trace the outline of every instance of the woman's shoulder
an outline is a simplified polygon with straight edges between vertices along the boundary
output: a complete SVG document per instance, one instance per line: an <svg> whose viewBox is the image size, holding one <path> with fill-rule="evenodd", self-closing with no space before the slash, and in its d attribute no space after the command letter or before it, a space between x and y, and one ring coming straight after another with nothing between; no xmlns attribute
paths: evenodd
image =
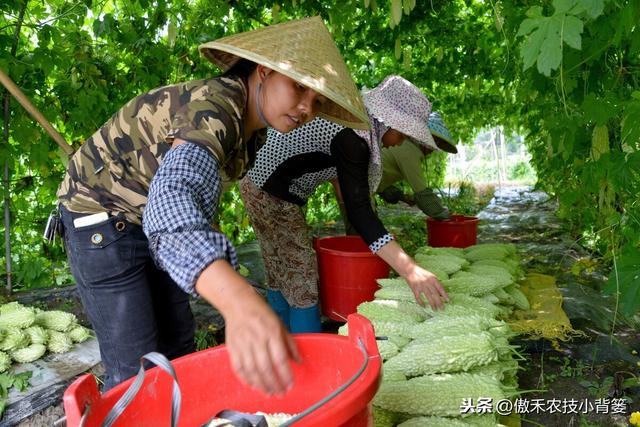
<svg viewBox="0 0 640 427"><path fill-rule="evenodd" d="M337 133L333 139L331 145L331 155L340 159L344 159L353 162L363 162L368 163L370 155L370 149L366 141L361 137L352 129L348 128L345 128Z"/></svg>
<svg viewBox="0 0 640 427"><path fill-rule="evenodd" d="M201 101L201 109L214 104L220 106L227 110L233 110L234 115L241 116L246 102L247 90L241 79L230 77L214 77L180 82L155 88L139 95L127 103L123 108L131 107L139 110L142 104L160 105L164 103L169 106L170 111L176 111L183 108L188 104L196 104ZM171 102L166 104L167 99Z"/></svg>
<svg viewBox="0 0 640 427"><path fill-rule="evenodd" d="M348 149L350 151L356 151L366 153L368 156L369 152L369 148L368 144L365 139L358 135L353 129L349 128L344 128L336 133L332 140L332 147Z"/></svg>

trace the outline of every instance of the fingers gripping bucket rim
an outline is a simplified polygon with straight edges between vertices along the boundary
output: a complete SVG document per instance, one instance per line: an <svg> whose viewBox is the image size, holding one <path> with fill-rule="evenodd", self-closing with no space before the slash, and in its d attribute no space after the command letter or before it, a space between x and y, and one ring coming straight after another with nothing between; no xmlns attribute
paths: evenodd
<svg viewBox="0 0 640 427"><path fill-rule="evenodd" d="M381 361L371 323L361 315L349 315L349 337L330 334L300 334L294 336L303 362L298 364L292 362L295 384L284 396L269 396L240 382L232 371L228 354L224 345L191 354L171 361L182 392L179 426L201 426L224 408L251 413L257 412L298 414L323 401L318 408L296 422L294 426L355 426L368 425L372 422L371 401L378 389L381 379ZM147 370L141 390L113 426L144 425L170 425L173 378L157 367ZM68 427L79 427L85 408L89 407L84 426L100 426L106 415L135 379L128 380L101 395L93 375L85 375L72 383L64 393L64 406ZM323 399L335 392L334 397L324 403Z"/></svg>
<svg viewBox="0 0 640 427"><path fill-rule="evenodd" d="M380 288L375 279L389 277L390 266L371 251L362 238L358 236L331 236L317 239L314 243L318 261L319 289L322 311L324 315L334 320L344 322L348 315L357 311L357 307L361 302L374 300L374 293Z"/></svg>
<svg viewBox="0 0 640 427"><path fill-rule="evenodd" d="M454 247L463 248L477 244L477 228L479 220L476 216L451 215L450 219L446 220L437 220L427 217L428 245L434 247Z"/></svg>

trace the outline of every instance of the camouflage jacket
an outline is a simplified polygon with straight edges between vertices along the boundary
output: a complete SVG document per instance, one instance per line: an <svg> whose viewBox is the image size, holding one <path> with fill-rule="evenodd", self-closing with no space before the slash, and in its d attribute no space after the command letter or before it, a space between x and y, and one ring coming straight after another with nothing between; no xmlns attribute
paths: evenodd
<svg viewBox="0 0 640 427"><path fill-rule="evenodd" d="M69 162L66 174L57 192L60 202L70 211L89 214L107 211L112 214L123 212L129 221L140 224L151 181L175 137L202 145L216 158L220 166L223 181L231 181L241 178L255 161L255 153L265 141L266 131L257 132L248 142L243 139L244 127L242 118L245 110L247 89L240 79L229 77L208 79L185 82L154 89L131 100L115 114L81 146Z"/></svg>

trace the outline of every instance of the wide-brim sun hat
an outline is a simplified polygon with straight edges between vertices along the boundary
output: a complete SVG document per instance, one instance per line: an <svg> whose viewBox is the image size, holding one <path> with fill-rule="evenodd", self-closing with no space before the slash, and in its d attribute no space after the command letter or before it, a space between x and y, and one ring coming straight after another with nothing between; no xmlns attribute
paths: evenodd
<svg viewBox="0 0 640 427"><path fill-rule="evenodd" d="M343 59L330 33L320 17L316 17L290 21L254 30L225 37L200 45L199 50L209 60L215 64L223 71L228 70L241 58L263 65L291 78L329 99L320 109L318 115L326 119L354 129L369 129L369 119L359 92Z"/></svg>
<svg viewBox="0 0 640 427"><path fill-rule="evenodd" d="M455 145L454 139L441 116L438 112L433 112L429 114L428 125L430 131L438 147L442 150L451 153L456 154L458 151Z"/></svg>
<svg viewBox="0 0 640 427"><path fill-rule="evenodd" d="M398 75L389 75L379 85L372 89L362 91L365 105L370 114L387 126L404 134L417 144L425 146L432 150L439 150L428 128L428 118L431 111L431 104L427 97L412 83Z"/></svg>

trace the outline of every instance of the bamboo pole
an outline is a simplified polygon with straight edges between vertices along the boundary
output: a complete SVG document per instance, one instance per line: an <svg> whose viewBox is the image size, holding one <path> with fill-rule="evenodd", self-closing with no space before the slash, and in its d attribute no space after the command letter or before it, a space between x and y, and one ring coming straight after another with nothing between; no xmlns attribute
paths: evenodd
<svg viewBox="0 0 640 427"><path fill-rule="evenodd" d="M31 102L11 79L11 78L0 69L0 81L6 88L30 114L45 130L69 157L74 153L73 149L66 141L55 129L36 107Z"/></svg>

